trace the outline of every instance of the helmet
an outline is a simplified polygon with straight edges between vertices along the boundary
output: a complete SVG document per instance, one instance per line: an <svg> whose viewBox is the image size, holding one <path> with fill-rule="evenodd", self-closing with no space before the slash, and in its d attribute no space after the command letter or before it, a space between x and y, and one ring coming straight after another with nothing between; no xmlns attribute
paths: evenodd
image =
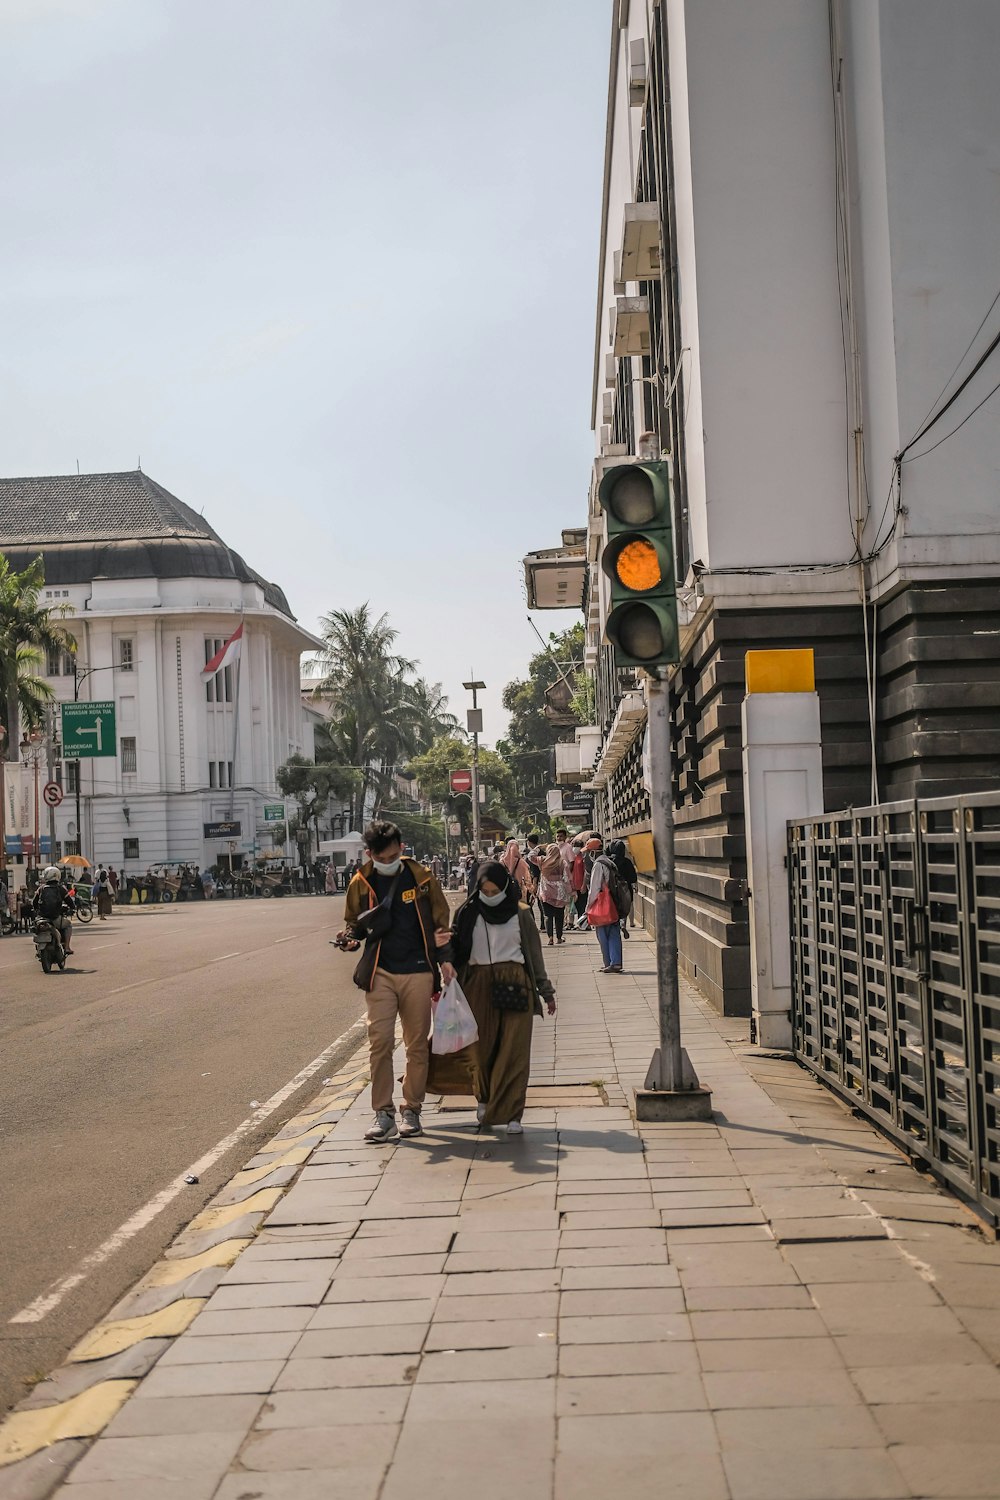
<svg viewBox="0 0 1000 1500"><path fill-rule="evenodd" d="M58 882L61 878L61 872L56 866L49 866L44 871L42 877L43 883L49 883L53 881Z"/></svg>
<svg viewBox="0 0 1000 1500"><path fill-rule="evenodd" d="M603 841L598 837L591 837L584 845L585 851L601 851L603 848Z"/></svg>

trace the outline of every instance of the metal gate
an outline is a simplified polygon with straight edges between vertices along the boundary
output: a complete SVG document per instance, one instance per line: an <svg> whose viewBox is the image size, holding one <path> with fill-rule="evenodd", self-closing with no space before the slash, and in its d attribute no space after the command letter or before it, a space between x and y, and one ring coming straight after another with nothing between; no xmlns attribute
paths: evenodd
<svg viewBox="0 0 1000 1500"><path fill-rule="evenodd" d="M793 1046L797 1055L905 1148L996 1218L1000 1218L1000 793L896 803L789 824L789 867L793 987Z"/></svg>

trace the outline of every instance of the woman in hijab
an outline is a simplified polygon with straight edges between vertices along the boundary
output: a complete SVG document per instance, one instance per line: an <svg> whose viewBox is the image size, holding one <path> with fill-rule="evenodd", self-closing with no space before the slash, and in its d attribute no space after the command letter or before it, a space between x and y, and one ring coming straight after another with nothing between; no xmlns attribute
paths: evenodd
<svg viewBox="0 0 1000 1500"><path fill-rule="evenodd" d="M619 903L620 911L620 924L623 938L629 938L628 926L635 926L634 911L634 901L638 878L638 873L635 865L629 855L627 847L623 840L614 840L608 846L607 853L613 862L618 876L618 887L621 899Z"/></svg>
<svg viewBox="0 0 1000 1500"><path fill-rule="evenodd" d="M518 882L501 862L490 862L480 866L474 891L454 918L452 947L461 985L479 1027L477 1093L479 1120L491 1127L506 1125L508 1135L523 1134L522 1121L529 1076L533 1016L542 1014L541 1002L543 998L549 1015L556 1014L555 990L546 974L538 931L529 909L520 902Z"/></svg>
<svg viewBox="0 0 1000 1500"><path fill-rule="evenodd" d="M510 839L507 843L500 862L514 878L519 888L522 900L530 904L534 884L530 867L524 857L517 839Z"/></svg>
<svg viewBox="0 0 1000 1500"><path fill-rule="evenodd" d="M569 896L566 862L559 844L549 844L540 866L539 892L550 947L556 941L560 944L564 943L563 930L565 910Z"/></svg>

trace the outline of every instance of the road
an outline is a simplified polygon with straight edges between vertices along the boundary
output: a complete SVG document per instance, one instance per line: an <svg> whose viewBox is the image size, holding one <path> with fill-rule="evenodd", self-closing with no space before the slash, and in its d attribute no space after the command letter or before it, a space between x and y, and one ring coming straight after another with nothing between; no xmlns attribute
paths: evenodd
<svg viewBox="0 0 1000 1500"><path fill-rule="evenodd" d="M339 1053L212 1166L37 1321L13 1323L9 1319L46 1294L170 1183L219 1143L343 1034L363 1013L362 998L349 979L355 960L328 945L343 908L343 896L185 904L148 910L118 909L109 920L74 929L75 951L64 974L43 975L27 936L0 940L0 1140L2 1147L0 1241L0 1411L23 1396L151 1265L162 1249L234 1172L337 1070Z"/></svg>

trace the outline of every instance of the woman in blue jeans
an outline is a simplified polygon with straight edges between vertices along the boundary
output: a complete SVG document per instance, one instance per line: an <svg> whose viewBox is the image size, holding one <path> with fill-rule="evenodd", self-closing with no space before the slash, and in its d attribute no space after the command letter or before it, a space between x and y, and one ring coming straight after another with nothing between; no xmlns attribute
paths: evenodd
<svg viewBox="0 0 1000 1500"><path fill-rule="evenodd" d="M595 848L595 856L592 869L588 894L588 910L592 907L603 889L608 886L613 897L617 875L613 861L603 851L603 842L594 838L585 846L589 850ZM594 927L604 959L603 973L623 973L621 931L616 907L610 924Z"/></svg>

